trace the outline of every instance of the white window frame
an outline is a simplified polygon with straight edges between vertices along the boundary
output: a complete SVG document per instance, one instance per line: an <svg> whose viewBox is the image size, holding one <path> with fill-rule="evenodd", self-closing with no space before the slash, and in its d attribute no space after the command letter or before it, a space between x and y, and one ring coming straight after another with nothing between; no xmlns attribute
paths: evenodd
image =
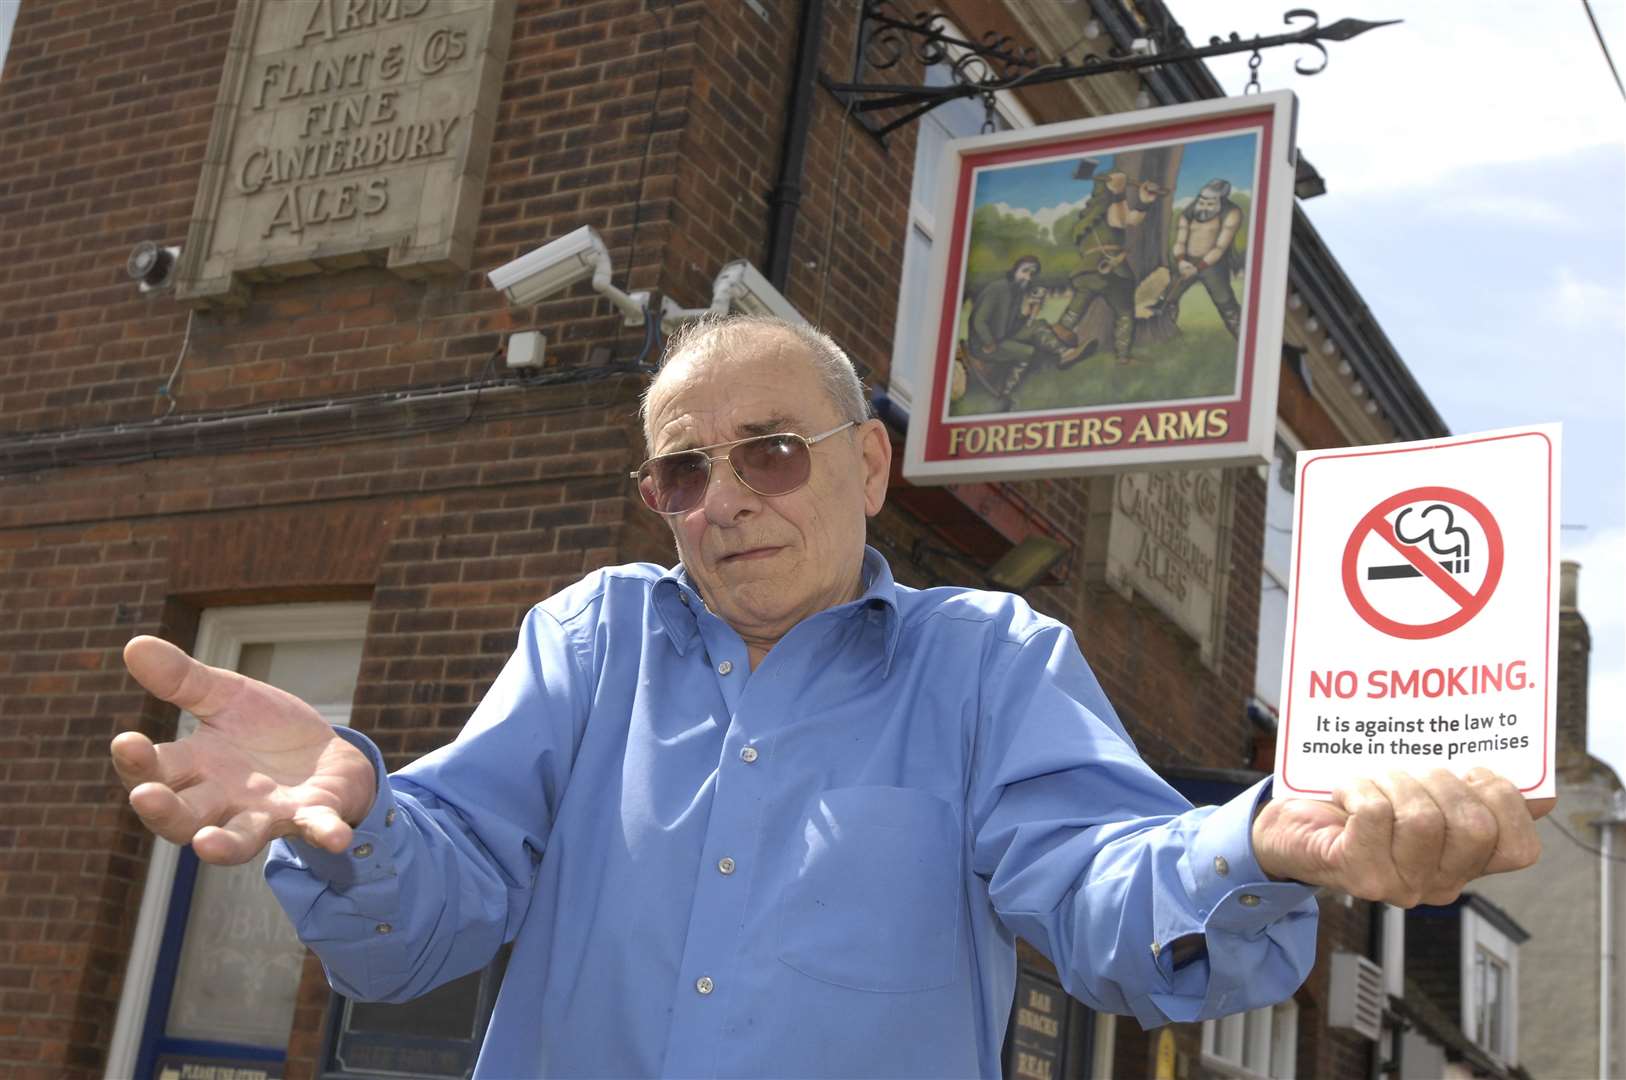
<svg viewBox="0 0 1626 1080"><path fill-rule="evenodd" d="M364 603L309 603L210 609L202 614L193 656L204 664L236 670L244 643L300 642L365 638L370 604ZM154 841L104 1074L105 1080L121 1080L134 1074L181 847L160 838ZM349 703L317 708L323 718L336 726L349 726ZM182 710L177 727L178 739L197 727L197 718Z"/></svg>
<svg viewBox="0 0 1626 1080"><path fill-rule="evenodd" d="M1467 904L1461 906L1461 957L1460 978L1462 1009L1460 1022L1463 1032L1495 1060L1503 1064L1517 1062L1519 1008L1518 943ZM1506 1045L1500 1049L1478 1043L1479 989L1476 974L1476 957L1481 950L1501 964L1504 970L1502 1031Z"/></svg>
<svg viewBox="0 0 1626 1080"><path fill-rule="evenodd" d="M911 181L909 215L904 242L904 260L898 283L898 307L892 340L894 345L889 374L888 397L904 411L911 409L918 357L904 357L898 343L910 337L900 333L906 321L923 319L923 311L907 311L901 302L906 283L914 276L924 280L930 275L930 260L909 260L909 240L916 228L936 243L936 207L929 201L935 198L935 192L926 194L927 202L917 201ZM995 95L996 111L1013 129L1035 127L1034 118L1011 91L997 91ZM943 64L954 64L968 51L956 45L945 45L948 55ZM949 20L943 19L940 29L946 35L965 39L965 34ZM913 170L919 171L922 145L918 140ZM920 343L923 336L917 333L913 339ZM922 262L919 266L911 265L913 261Z"/></svg>
<svg viewBox="0 0 1626 1080"><path fill-rule="evenodd" d="M1282 1003L1203 1022L1201 1062L1210 1071L1241 1080L1295 1080L1296 1072L1298 1009L1296 1002L1289 1000ZM1227 1044L1241 1046L1240 1056L1221 1056L1216 1050L1223 1032ZM1253 1031L1247 1034L1251 1018ZM1263 1071L1254 1067L1263 1062Z"/></svg>
<svg viewBox="0 0 1626 1080"><path fill-rule="evenodd" d="M15 23L20 16L21 0L17 1L9 6L0 1L0 74L4 71L6 57L9 51L9 43L15 31Z"/></svg>
<svg viewBox="0 0 1626 1080"><path fill-rule="evenodd" d="M1279 575L1265 556L1268 551L1268 534L1262 543L1262 554L1260 591L1262 596L1267 591L1279 589L1285 599L1288 593L1291 558L1286 566L1281 566ZM1280 686L1271 689L1269 697L1263 696L1259 684L1259 651L1257 646L1263 643L1256 640L1256 661L1253 681L1255 697L1279 715L1281 704L1279 700ZM1296 455L1306 449L1305 443L1279 418L1276 424L1276 438ZM1260 478L1266 483L1267 511L1263 519L1263 528L1268 532L1271 528L1268 511L1271 489L1271 465L1259 465ZM1289 522L1295 521L1292 507L1296 505L1296 486L1289 510ZM1265 607L1261 601L1260 610L1262 616ZM1284 626L1283 639L1286 631Z"/></svg>

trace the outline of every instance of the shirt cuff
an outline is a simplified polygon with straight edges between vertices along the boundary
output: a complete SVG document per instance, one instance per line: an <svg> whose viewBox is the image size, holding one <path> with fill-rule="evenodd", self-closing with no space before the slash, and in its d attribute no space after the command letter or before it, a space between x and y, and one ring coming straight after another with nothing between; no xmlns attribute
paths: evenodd
<svg viewBox="0 0 1626 1080"><path fill-rule="evenodd" d="M1203 921L1204 930L1250 931L1280 919L1315 894L1311 887L1293 882L1271 882L1256 860L1251 841L1252 825L1258 807L1270 797L1271 780L1266 778L1214 811L1201 823L1186 856L1191 900L1198 918Z"/></svg>
<svg viewBox="0 0 1626 1080"><path fill-rule="evenodd" d="M377 781L377 792L369 812L355 828L348 850L337 854L291 837L284 840L293 855L311 874L337 888L372 882L396 875L396 848L401 842L401 830L395 827L398 813L393 790L387 780L387 770L380 751L364 734L345 727L335 727L335 734L363 752L373 764Z"/></svg>

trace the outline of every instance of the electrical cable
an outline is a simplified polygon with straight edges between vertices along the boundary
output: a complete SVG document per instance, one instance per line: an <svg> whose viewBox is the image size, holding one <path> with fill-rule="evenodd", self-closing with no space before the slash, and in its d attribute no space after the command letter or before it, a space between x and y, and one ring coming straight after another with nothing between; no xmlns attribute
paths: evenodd
<svg viewBox="0 0 1626 1080"><path fill-rule="evenodd" d="M180 373L188 350L191 332L196 309L189 310L182 344L175 365L165 383L157 392L158 396L166 398L169 402L164 416L172 414L178 402L173 390Z"/></svg>
<svg viewBox="0 0 1626 1080"><path fill-rule="evenodd" d="M609 407L621 396L564 405L495 409L476 418L474 409L486 391L505 388L522 389L604 381L631 376L647 377L648 367L620 365L615 367L577 368L526 378L505 377L473 383L443 385L430 390L380 392L316 404L299 403L242 413L190 418L167 423L162 419L133 425L116 425L99 433L80 430L14 440L12 446L48 445L71 436L88 441L84 448L62 456L55 455L0 473L0 480L71 466L118 465L204 454L238 453L269 449L323 446L442 432L474 423L569 413ZM451 416L427 420L404 415L402 422L359 429L287 432L265 435L241 429L241 425L281 417L296 423L300 418L350 410L349 423L355 424L355 410L373 406L442 401L466 395L474 397L469 408ZM203 446L196 440L183 444L138 450L103 449L108 438L148 432L163 433L189 429L208 433L224 425L233 426Z"/></svg>
<svg viewBox="0 0 1626 1080"><path fill-rule="evenodd" d="M827 232L825 247L822 259L820 291L815 313L814 325L822 327L824 307L831 269L831 255L840 205L840 185L844 175L847 144L851 126L850 120L856 101L856 96L850 96L842 117L842 129L838 149L836 173L832 185L832 201L830 223Z"/></svg>
<svg viewBox="0 0 1626 1080"><path fill-rule="evenodd" d="M1613 60L1591 7L1590 0L1582 0L1586 12L1595 36L1619 91L1626 100L1626 85L1623 85L1621 76Z"/></svg>
<svg viewBox="0 0 1626 1080"><path fill-rule="evenodd" d="M1599 848L1589 845L1572 834L1556 819L1549 818L1550 823L1562 834L1574 844L1583 850L1589 852L1602 859L1618 863L1626 863L1626 858L1617 856L1607 855ZM1620 822L1608 822L1607 824L1617 824Z"/></svg>
<svg viewBox="0 0 1626 1080"><path fill-rule="evenodd" d="M628 285L636 263L637 239L641 216L648 167L656 125L659 101L663 86L665 68L670 50L669 34L676 0L668 0L666 18L662 27L659 52L660 56L647 122L646 136L640 163L636 189L637 193L631 229L627 267ZM646 352L648 343L648 332L646 323ZM651 10L655 4L651 1Z"/></svg>

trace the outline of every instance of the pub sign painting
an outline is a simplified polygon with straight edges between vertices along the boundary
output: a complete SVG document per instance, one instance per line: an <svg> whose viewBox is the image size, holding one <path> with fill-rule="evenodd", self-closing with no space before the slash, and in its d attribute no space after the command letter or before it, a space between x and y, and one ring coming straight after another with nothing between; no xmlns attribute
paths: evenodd
<svg viewBox="0 0 1626 1080"><path fill-rule="evenodd" d="M1268 463L1272 451L1293 196L1295 98L1286 91L1136 112L950 141L946 146L936 219L943 242L934 246L926 316L937 324L922 394L910 418L903 474L916 484L1023 478L1162 467Z"/></svg>

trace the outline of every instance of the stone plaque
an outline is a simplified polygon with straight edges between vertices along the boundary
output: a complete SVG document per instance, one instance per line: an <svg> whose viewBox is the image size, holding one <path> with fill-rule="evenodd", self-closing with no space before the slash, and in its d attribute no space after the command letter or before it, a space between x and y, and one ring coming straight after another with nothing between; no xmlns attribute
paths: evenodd
<svg viewBox="0 0 1626 1080"><path fill-rule="evenodd" d="M468 268L513 18L513 0L240 0L178 283L178 298L199 304L244 302L248 283L365 265L384 265L406 276Z"/></svg>
<svg viewBox="0 0 1626 1080"><path fill-rule="evenodd" d="M1092 480L1086 543L1086 575L1092 579L1106 582L1128 598L1139 594L1198 642L1203 662L1213 669L1222 637L1225 586L1227 581L1233 485L1232 477L1222 469L1124 473Z"/></svg>

